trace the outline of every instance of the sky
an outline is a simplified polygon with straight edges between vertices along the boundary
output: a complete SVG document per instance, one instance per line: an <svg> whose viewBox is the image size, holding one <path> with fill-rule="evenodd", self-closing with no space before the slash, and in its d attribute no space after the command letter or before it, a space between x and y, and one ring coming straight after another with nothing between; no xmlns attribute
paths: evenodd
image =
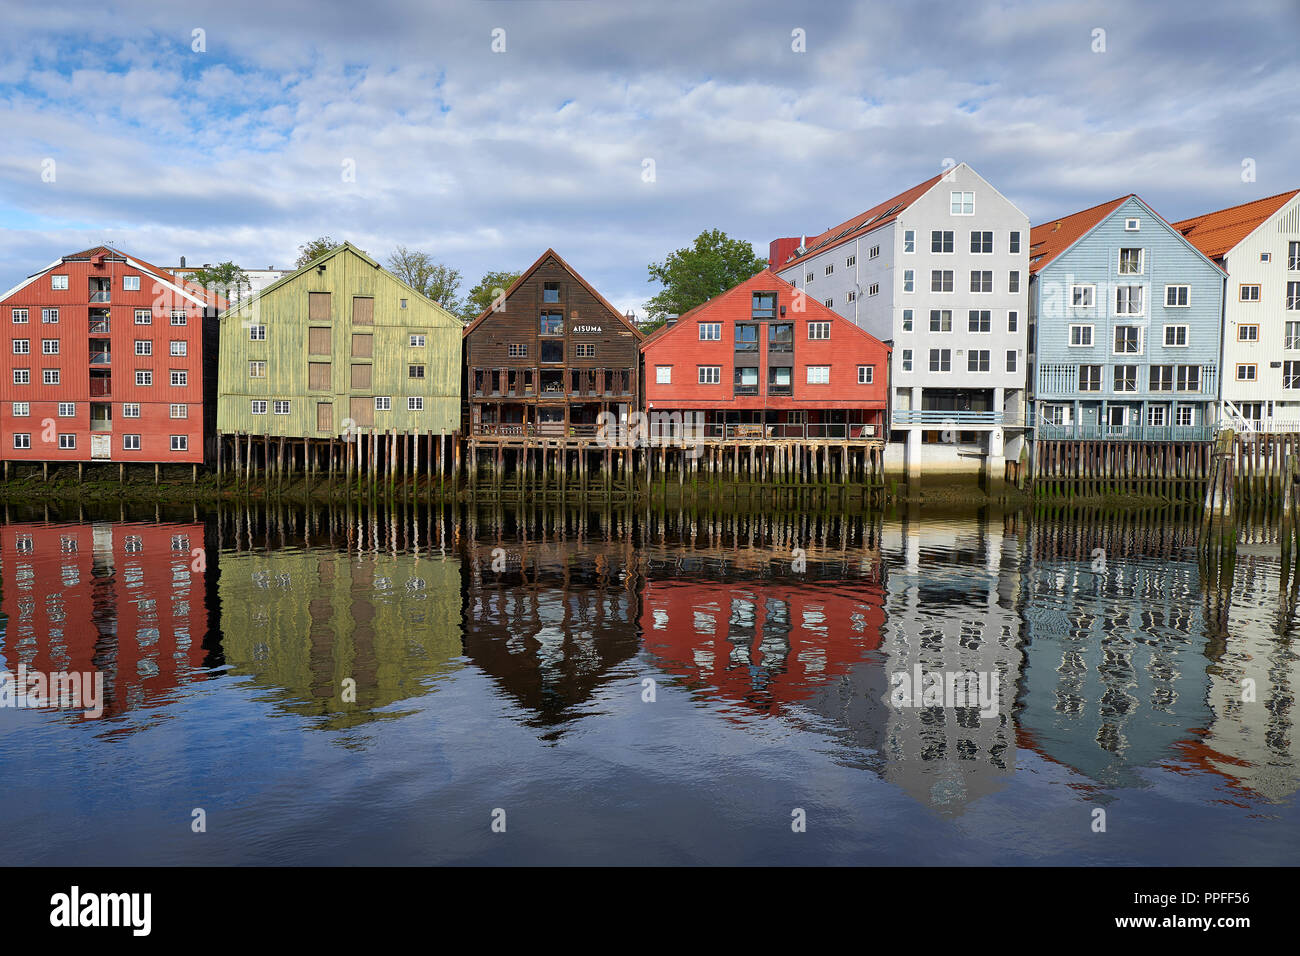
<svg viewBox="0 0 1300 956"><path fill-rule="evenodd" d="M646 267L713 227L752 243L761 256L776 236L815 234L940 172L947 160L966 161L1036 224L1135 191L1170 221L1299 187L1300 0L1144 2L895 2L743 4L724 0L368 0L34 3L0 0L0 288L8 288L62 255L105 242L162 266L233 260L245 268L290 267L302 243L321 235L350 241L383 263L399 243L462 271L462 294L488 270L520 270L551 246L619 308L638 311L657 288Z"/></svg>

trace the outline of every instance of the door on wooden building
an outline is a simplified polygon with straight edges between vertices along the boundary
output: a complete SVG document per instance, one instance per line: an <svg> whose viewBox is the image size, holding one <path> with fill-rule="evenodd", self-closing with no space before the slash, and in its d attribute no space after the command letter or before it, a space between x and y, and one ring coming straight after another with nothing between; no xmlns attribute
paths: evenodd
<svg viewBox="0 0 1300 956"><path fill-rule="evenodd" d="M349 415L356 427L373 427L373 399L368 397L351 397Z"/></svg>
<svg viewBox="0 0 1300 956"><path fill-rule="evenodd" d="M333 422L332 403L328 402L317 402L317 422L316 427L317 431L333 435Z"/></svg>
<svg viewBox="0 0 1300 956"><path fill-rule="evenodd" d="M91 458L95 460L107 460L111 459L112 438L111 434L92 434L90 444Z"/></svg>

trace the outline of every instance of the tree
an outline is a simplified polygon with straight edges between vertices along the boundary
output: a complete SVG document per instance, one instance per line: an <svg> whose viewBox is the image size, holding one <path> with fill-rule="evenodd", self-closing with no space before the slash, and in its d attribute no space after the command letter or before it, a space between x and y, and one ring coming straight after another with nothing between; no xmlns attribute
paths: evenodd
<svg viewBox="0 0 1300 956"><path fill-rule="evenodd" d="M328 236L321 236L299 247L300 254L295 264L298 269L305 266L326 254L340 244Z"/></svg>
<svg viewBox="0 0 1300 956"><path fill-rule="evenodd" d="M411 287L454 313L459 313L461 306L457 294L461 281L461 273L455 269L434 261L428 254L398 246L388 260L388 267L392 273Z"/></svg>
<svg viewBox="0 0 1300 956"><path fill-rule="evenodd" d="M675 250L661 263L648 264L649 282L661 282L664 289L645 303L650 321L641 327L647 331L663 324L669 314L680 315L758 273L767 266L767 259L756 256L751 243L730 238L720 230L715 229L700 233L691 247Z"/></svg>
<svg viewBox="0 0 1300 956"><path fill-rule="evenodd" d="M222 296L232 308L251 290L251 283L245 272L230 260L214 266L206 266L196 270L188 276L188 281L200 285L209 292Z"/></svg>
<svg viewBox="0 0 1300 956"><path fill-rule="evenodd" d="M462 316L467 322L472 321L488 308L521 276L522 272L490 271L470 290L463 306Z"/></svg>

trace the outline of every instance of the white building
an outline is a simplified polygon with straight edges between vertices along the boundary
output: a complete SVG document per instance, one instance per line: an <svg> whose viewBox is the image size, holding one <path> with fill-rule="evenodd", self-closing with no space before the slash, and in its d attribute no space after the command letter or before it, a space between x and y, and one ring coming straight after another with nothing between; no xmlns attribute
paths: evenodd
<svg viewBox="0 0 1300 956"><path fill-rule="evenodd" d="M1001 472L997 465L1020 456L1025 438L1029 222L1024 214L964 162L803 243L786 239L772 242L774 257L797 245L793 255L771 266L782 278L893 346L890 374L891 441L885 467L916 475L923 464L927 473Z"/></svg>
<svg viewBox="0 0 1300 956"><path fill-rule="evenodd" d="M239 298L248 298L255 295L281 278L292 273L293 269L283 270L275 269L272 265L263 270L251 269L242 270L249 283L241 291ZM190 279L201 268L211 268L213 264L205 264L201 267L187 266L183 256L179 266L173 267L169 270L179 277Z"/></svg>
<svg viewBox="0 0 1300 956"><path fill-rule="evenodd" d="M1229 274L1223 310L1222 405L1221 419L1239 430L1300 431L1300 189L1174 223L1174 228Z"/></svg>

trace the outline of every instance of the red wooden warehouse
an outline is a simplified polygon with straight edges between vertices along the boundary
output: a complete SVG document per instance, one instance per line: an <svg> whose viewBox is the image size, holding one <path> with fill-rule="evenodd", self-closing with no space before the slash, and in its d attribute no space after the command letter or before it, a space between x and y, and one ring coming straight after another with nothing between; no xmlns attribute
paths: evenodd
<svg viewBox="0 0 1300 956"><path fill-rule="evenodd" d="M0 299L0 323L8 333L0 348L5 368L0 370L0 461L21 462L203 463L206 412L211 415L213 402L204 402L205 385L215 378L205 374L205 328L211 335L218 300L209 308L203 289L176 279L170 272L102 245L64 257L20 283Z"/></svg>
<svg viewBox="0 0 1300 956"><path fill-rule="evenodd" d="M770 271L766 270L690 311L646 338L642 346L645 376L646 411L650 413L689 413L709 438L752 437L826 439L882 438L885 418L889 347L840 315L804 295Z"/></svg>

